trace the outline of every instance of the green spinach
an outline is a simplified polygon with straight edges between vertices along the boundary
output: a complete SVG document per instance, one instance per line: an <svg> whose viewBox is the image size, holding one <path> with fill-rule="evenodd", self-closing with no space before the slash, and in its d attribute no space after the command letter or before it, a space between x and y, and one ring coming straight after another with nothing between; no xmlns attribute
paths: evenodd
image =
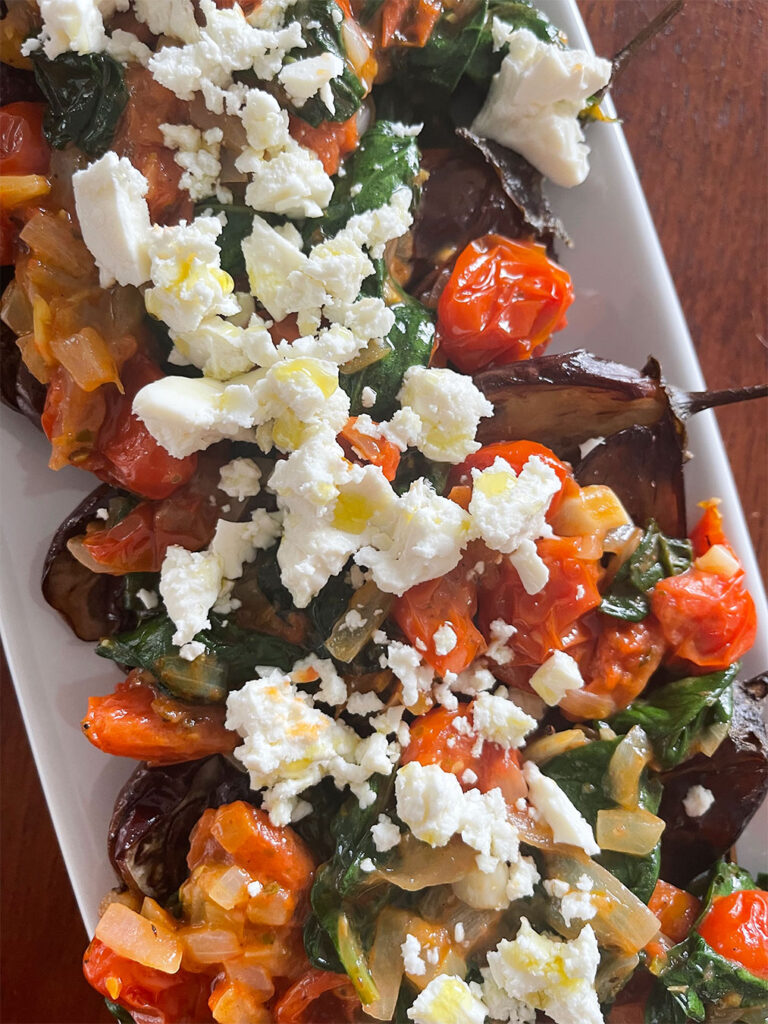
<svg viewBox="0 0 768 1024"><path fill-rule="evenodd" d="M54 148L62 149L69 143L74 143L90 156L99 156L109 148L128 97L121 64L105 53L62 53L50 61L39 49L32 54L36 80L49 105L43 124L44 134Z"/></svg>
<svg viewBox="0 0 768 1024"><path fill-rule="evenodd" d="M124 665L143 668L155 674L159 682L178 697L210 702L223 700L227 691L240 685L253 676L255 665L273 666L287 672L305 651L278 638L252 630L243 629L218 615L212 614L210 628L200 631L194 638L204 644L206 651L196 671L194 662L187 662L185 672L172 638L175 628L167 614L163 613L140 624L135 630L103 639L95 653Z"/></svg>
<svg viewBox="0 0 768 1024"><path fill-rule="evenodd" d="M329 53L339 57L344 63L344 69L341 75L331 80L329 84L333 100L333 110L318 95L311 97L301 105L293 108L295 114L315 127L324 121L345 122L359 109L366 89L346 61L346 53L341 32L341 25L333 17L341 12L335 0L300 0L293 9L293 16L301 24L305 47L293 51L287 58L287 63Z"/></svg>
<svg viewBox="0 0 768 1024"><path fill-rule="evenodd" d="M595 827L599 810L616 808L615 802L607 795L604 786L609 763L620 739L596 741L557 756L542 766L542 771L556 782L588 822ZM604 850L595 860L607 869L645 903L649 900L659 875L660 843L647 856L637 856ZM658 780L649 778L648 771L643 771L640 780L639 806L655 814L660 804L662 788Z"/></svg>
<svg viewBox="0 0 768 1024"><path fill-rule="evenodd" d="M501 64L506 49L495 50L492 32L494 17L516 28L527 28L544 42L556 42L559 38L559 31L542 12L524 0L482 0L469 17L462 20L457 8L444 13L426 45L413 51L409 56L408 66L415 77L450 93L454 91L465 74L476 83L486 86Z"/></svg>
<svg viewBox="0 0 768 1024"><path fill-rule="evenodd" d="M105 1004L107 1009L119 1024L135 1024L134 1018L125 1008L105 997Z"/></svg>
<svg viewBox="0 0 768 1024"><path fill-rule="evenodd" d="M599 610L608 615L631 621L641 621L650 613L649 593L658 582L667 577L680 574L690 567L692 558L692 546L689 540L669 538L662 533L655 521L651 520L641 541L631 556L621 567L616 575L610 588L603 597Z"/></svg>
<svg viewBox="0 0 768 1024"><path fill-rule="evenodd" d="M646 1007L646 1024L665 1024L669 1022L698 1021L716 1017L719 1009L731 1014L740 1009L745 1012L737 1018L728 1015L728 1020L760 1020L749 1012L752 1008L768 1012L768 980L757 977L737 963L720 956L702 937L694 926L687 938L670 950L658 966L651 964L658 980ZM714 868L704 901L704 908L697 924L705 917L715 898L737 891L757 888L747 871L721 860Z"/></svg>
<svg viewBox="0 0 768 1024"><path fill-rule="evenodd" d="M203 200L196 204L195 216L208 212L215 214L224 213L227 221L217 239L217 244L221 251L221 267L232 276L242 275L246 272L245 262L241 246L242 241L251 234L253 226L254 210L246 206L235 204L224 204L212 198Z"/></svg>
<svg viewBox="0 0 768 1024"><path fill-rule="evenodd" d="M654 757L660 768L670 770L698 752L697 743L712 727L730 724L733 711L733 699L732 684L739 671L739 662L725 670L703 676L687 677L667 684L654 691L649 697L637 699L627 708L611 718L608 723L615 732L625 734L635 725L641 725L653 745Z"/></svg>

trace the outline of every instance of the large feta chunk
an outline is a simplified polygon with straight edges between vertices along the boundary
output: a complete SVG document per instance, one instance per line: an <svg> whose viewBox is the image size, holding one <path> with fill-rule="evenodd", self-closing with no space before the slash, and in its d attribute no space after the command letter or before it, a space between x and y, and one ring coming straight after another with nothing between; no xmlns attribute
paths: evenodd
<svg viewBox="0 0 768 1024"><path fill-rule="evenodd" d="M395 782L395 788L398 816L408 827L414 836L433 847L444 847L459 830L462 822L463 792L459 781L452 773L446 772L437 765L423 765L413 760L398 770Z"/></svg>
<svg viewBox="0 0 768 1024"><path fill-rule="evenodd" d="M472 517L474 532L491 548L506 554L514 552L524 540L533 541L547 532L545 517L553 496L561 489L561 482L554 470L538 456L530 456L518 476L506 460L498 456L491 466L481 470L473 469L473 487L469 510Z"/></svg>
<svg viewBox="0 0 768 1024"><path fill-rule="evenodd" d="M469 377L446 368L426 368L422 366L411 366L406 373L398 398L402 406L410 408L421 419L421 433L415 444L427 457L436 461L458 463L480 447L475 438L480 419L492 415L493 407Z"/></svg>
<svg viewBox="0 0 768 1024"><path fill-rule="evenodd" d="M487 98L471 129L480 136L490 138L518 152L556 184L569 188L584 181L589 171L589 151L578 117L590 97L609 82L612 63L582 50L563 49L554 44L540 41L527 29L510 30L504 34L509 48L498 73L493 77Z"/></svg>
<svg viewBox="0 0 768 1024"><path fill-rule="evenodd" d="M200 38L200 30L196 21L193 0L133 0L134 11L138 21L144 23L154 35L171 37L191 44Z"/></svg>
<svg viewBox="0 0 768 1024"><path fill-rule="evenodd" d="M201 630L210 626L208 614L217 599L222 581L222 567L218 556L212 552L192 552L178 545L171 545L167 550L161 569L159 589L168 613L176 628L172 642L179 646L186 644Z"/></svg>
<svg viewBox="0 0 768 1024"><path fill-rule="evenodd" d="M300 60L285 64L277 77L294 105L300 108L310 98L318 94L330 112L334 114L334 104L333 95L329 87L331 81L343 74L345 64L340 57L329 52L325 52L317 56Z"/></svg>
<svg viewBox="0 0 768 1024"><path fill-rule="evenodd" d="M476 732L486 740L498 744L505 749L522 747L526 735L536 728L538 724L535 718L527 714L511 700L503 696L497 696L482 692L473 703L473 725Z"/></svg>
<svg viewBox="0 0 768 1024"><path fill-rule="evenodd" d="M531 1007L545 1012L557 1024L604 1024L594 983L600 957L597 941L591 926L587 925L575 939L566 941L553 935L536 933L526 918L522 918L515 940L503 940L487 955L490 975L497 986L511 998L521 1000Z"/></svg>
<svg viewBox="0 0 768 1024"><path fill-rule="evenodd" d="M172 329L169 333L177 351L185 360L201 369L205 376L224 381L249 371L255 366L267 365L272 361L275 351L270 335L262 319L254 313L247 326L243 327L219 316L209 316L203 319L195 329L179 332Z"/></svg>
<svg viewBox="0 0 768 1024"><path fill-rule="evenodd" d="M440 973L419 994L407 1013L408 1018L416 1024L484 1024L487 1014L487 1010L483 1002L460 977Z"/></svg>
<svg viewBox="0 0 768 1024"><path fill-rule="evenodd" d="M559 703L568 691L583 688L584 681L576 661L569 655L562 651L555 651L534 673L529 681L532 688L544 701L548 706L554 706Z"/></svg>
<svg viewBox="0 0 768 1024"><path fill-rule="evenodd" d="M144 197L148 190L148 180L124 157L118 157L115 152L109 151L103 156L72 176L76 209L84 242L94 258L99 269L101 287L106 288L116 280L119 284L139 286L148 280L150 275L150 257L149 253L150 221L147 203Z"/></svg>
<svg viewBox="0 0 768 1024"><path fill-rule="evenodd" d="M38 5L43 24L42 31L38 37L28 40L22 45L22 54L26 55L41 46L48 59L53 59L63 53L71 51L81 54L103 51L106 41L102 13L96 0L39 0Z"/></svg>
<svg viewBox="0 0 768 1024"><path fill-rule="evenodd" d="M524 775L528 785L530 802L545 821L552 829L555 842L579 846L590 856L600 854L600 848L596 842L592 828L557 783L542 773L538 766L530 761L524 763Z"/></svg>

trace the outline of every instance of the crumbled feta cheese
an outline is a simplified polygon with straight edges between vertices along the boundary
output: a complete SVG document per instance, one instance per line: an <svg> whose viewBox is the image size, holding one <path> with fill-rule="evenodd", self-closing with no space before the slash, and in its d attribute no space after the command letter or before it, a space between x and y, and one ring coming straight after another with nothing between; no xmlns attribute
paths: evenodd
<svg viewBox="0 0 768 1024"><path fill-rule="evenodd" d="M535 1009L523 1002L510 996L497 986L487 967L480 970L483 981L482 985L472 983L470 987L486 1004L489 1015L493 1022L501 1022L501 1024L535 1024L537 1016Z"/></svg>
<svg viewBox="0 0 768 1024"><path fill-rule="evenodd" d="M221 565L218 557L210 552L191 552L178 545L171 545L167 550L161 569L159 588L169 616L176 627L172 642L179 646L189 643L198 631L210 627L208 615L218 596L222 578Z"/></svg>
<svg viewBox="0 0 768 1024"><path fill-rule="evenodd" d="M371 858L365 858L360 861L360 869L365 873L370 873L376 870L376 866Z"/></svg>
<svg viewBox="0 0 768 1024"><path fill-rule="evenodd" d="M689 788L683 802L684 807L686 814L690 817L702 817L711 807L715 801L714 794L707 788L697 784Z"/></svg>
<svg viewBox="0 0 768 1024"><path fill-rule="evenodd" d="M401 840L401 834L398 826L394 824L390 818L384 814L380 814L378 818L377 823L371 826L371 833L376 850L383 853L389 851L398 845Z"/></svg>
<svg viewBox="0 0 768 1024"><path fill-rule="evenodd" d="M227 700L227 728L234 729L243 737L243 743L234 754L248 770L252 788L265 790L263 803L275 825L283 825L291 821L299 794L325 777L331 777L339 789L348 784L364 806L372 802L374 794L366 782L373 773L391 773L393 763L368 741L360 739L353 729L316 708L310 696L299 691L289 677L274 669L265 677L249 681L240 690L231 692ZM386 741L385 737L374 734L373 739Z"/></svg>
<svg viewBox="0 0 768 1024"><path fill-rule="evenodd" d="M333 95L329 87L330 83L333 79L341 76L344 70L344 62L336 55L326 51L318 56L299 60L284 65L277 77L294 105L299 108L311 97L320 94L320 98L332 114L335 112Z"/></svg>
<svg viewBox="0 0 768 1024"><path fill-rule="evenodd" d="M106 508L98 508L94 514L96 519L103 520L109 520L109 510Z"/></svg>
<svg viewBox="0 0 768 1024"><path fill-rule="evenodd" d="M349 713L357 715L366 716L383 709L384 705L378 696L373 692L365 693L355 692L349 696L346 705L346 709Z"/></svg>
<svg viewBox="0 0 768 1024"><path fill-rule="evenodd" d="M412 483L408 491L396 501L393 530L375 537L375 544L362 547L355 556L355 562L371 569L373 578L381 590L399 596L418 583L443 576L457 565L469 536L470 518L457 504L437 495L431 485L423 478Z"/></svg>
<svg viewBox="0 0 768 1024"><path fill-rule="evenodd" d="M297 679L297 674L309 670L319 678L320 684L313 700L322 702L332 706L340 706L346 702L348 693L345 681L338 673L332 660L319 658L317 655L311 654L294 664L292 671L292 678Z"/></svg>
<svg viewBox="0 0 768 1024"><path fill-rule="evenodd" d="M486 657L499 665L504 665L512 661L513 653L508 646L508 641L518 632L515 626L498 619L491 622L490 629L490 642L486 651Z"/></svg>
<svg viewBox="0 0 768 1024"><path fill-rule="evenodd" d="M539 593L546 585L549 579L549 571L546 564L539 554L535 542L528 538L523 538L515 551L508 556L510 562L517 572L526 593L533 595Z"/></svg>
<svg viewBox="0 0 768 1024"><path fill-rule="evenodd" d="M421 955L421 944L417 938L408 932L404 941L401 945L401 954L406 974L414 976L418 976L426 973L426 965Z"/></svg>
<svg viewBox="0 0 768 1024"><path fill-rule="evenodd" d="M126 64L134 62L146 67L152 55L152 51L145 43L141 42L135 34L121 29L114 29L105 41L104 49L112 58L121 63Z"/></svg>
<svg viewBox="0 0 768 1024"><path fill-rule="evenodd" d="M483 1002L460 977L440 973L421 991L412 1005L407 1011L407 1015L414 1024L484 1024L487 1014L487 1009Z"/></svg>
<svg viewBox="0 0 768 1024"><path fill-rule="evenodd" d="M155 591L151 591L145 588L140 588L136 593L137 598L147 610L153 610L158 606L159 600L158 595Z"/></svg>
<svg viewBox="0 0 768 1024"><path fill-rule="evenodd" d="M548 1014L556 1024L604 1024L594 983L599 959L598 944L591 926L586 925L576 939L565 941L546 933L537 934L524 916L516 938L512 941L504 939L488 955L488 966L494 982L506 994Z"/></svg>
<svg viewBox="0 0 768 1024"><path fill-rule="evenodd" d="M368 386L366 386L362 389L361 396L361 403L364 408L372 408L375 404L377 398L377 394L375 390Z"/></svg>
<svg viewBox="0 0 768 1024"><path fill-rule="evenodd" d="M190 222L168 227L153 226L148 239L148 252L151 263L150 274L153 287L147 289L144 296L147 312L165 322L171 329L180 333L197 329L204 318L218 314L224 316L237 313L240 307L233 295L234 285L231 276L220 268L220 250L215 241L223 227L217 217L205 216Z"/></svg>
<svg viewBox="0 0 768 1024"><path fill-rule="evenodd" d="M46 56L51 60L68 50L83 54L103 51L106 41L102 13L96 0L39 0L38 5L43 24L42 30L39 36L25 41L22 45L22 55L26 56L34 50L39 49L41 45Z"/></svg>
<svg viewBox="0 0 768 1024"><path fill-rule="evenodd" d="M159 126L166 146L175 150L174 160L183 171L178 185L188 192L192 200L197 201L213 195L221 202L227 203L232 201L232 194L230 190L222 187L219 180L221 172L220 151L223 134L222 128L215 127L202 131L191 125L177 125L165 123Z"/></svg>
<svg viewBox="0 0 768 1024"><path fill-rule="evenodd" d="M261 469L251 458L241 457L232 460L221 467L219 489L229 496L241 501L257 495L260 491Z"/></svg>
<svg viewBox="0 0 768 1024"><path fill-rule="evenodd" d="M512 700L482 692L473 703L473 722L475 731L486 740L500 745L505 749L522 747L527 734L538 726L536 719L526 714Z"/></svg>
<svg viewBox="0 0 768 1024"><path fill-rule="evenodd" d="M191 364L201 368L205 376L220 380L227 380L249 371L256 365L269 365L276 360L275 349L264 321L257 315L253 315L245 328L219 316L206 316L195 329L181 332L170 330L169 334L175 345L173 363L179 363L181 356L183 365Z"/></svg>
<svg viewBox="0 0 768 1024"><path fill-rule="evenodd" d="M524 540L533 541L548 532L545 517L552 498L561 488L560 481L553 469L537 456L530 456L518 476L506 460L498 456L491 466L481 471L476 469L472 471L473 481L472 496L469 507L475 535L481 537L488 547L506 554L514 553Z"/></svg>
<svg viewBox="0 0 768 1024"><path fill-rule="evenodd" d="M480 419L492 415L493 407L469 377L445 368L426 368L422 366L412 366L406 371L398 399L403 407L407 407L420 418L421 426L416 445L427 457L436 461L458 463L481 447L475 438Z"/></svg>
<svg viewBox="0 0 768 1024"><path fill-rule="evenodd" d="M263 883L257 880L255 880L247 884L247 890L249 897L254 898L260 894L263 888Z"/></svg>
<svg viewBox="0 0 768 1024"><path fill-rule="evenodd" d="M590 856L600 854L600 848L596 842L592 828L555 781L543 774L534 762L528 761L524 764L524 773L529 789L529 800L535 809L552 829L555 842L579 846Z"/></svg>
<svg viewBox="0 0 768 1024"><path fill-rule="evenodd" d="M569 655L562 651L555 651L534 673L529 681L532 688L544 701L548 706L556 706L568 691L582 688L584 684L577 662Z"/></svg>
<svg viewBox="0 0 768 1024"><path fill-rule="evenodd" d="M445 656L455 649L457 642L457 636L455 631L449 622L443 622L433 635L433 640L436 654L439 656Z"/></svg>
<svg viewBox="0 0 768 1024"><path fill-rule="evenodd" d="M99 269L100 283L104 289L117 280L119 284L139 286L148 280L150 273L150 258L148 248L150 229L149 211L145 198L148 188L147 179L124 157L118 158L115 152L109 151L103 156L72 176L76 209L84 242L94 258Z"/></svg>
<svg viewBox="0 0 768 1024"><path fill-rule="evenodd" d="M453 933L454 941L458 944L464 943L465 938L465 929L463 924L460 920L454 927L454 935Z"/></svg>
<svg viewBox="0 0 768 1024"><path fill-rule="evenodd" d="M472 786L478 781L478 777L476 773L471 769L467 768L461 775L461 782L468 786Z"/></svg>
<svg viewBox="0 0 768 1024"><path fill-rule="evenodd" d="M258 550L270 547L280 535L280 524L278 516L268 513L263 509L257 509L252 514L250 521L240 522L230 522L222 519L218 520L213 538L208 550L218 557L221 565L221 575L230 580L238 578L242 575L243 564L253 561Z"/></svg>
<svg viewBox="0 0 768 1024"><path fill-rule="evenodd" d="M606 85L611 77L611 62L580 49L571 50L540 41L528 29L510 29L506 36L509 49L497 74L493 77L485 104L472 124L472 130L480 136L492 139L518 152L556 184L570 188L584 181L589 171L589 151L578 117L590 97Z"/></svg>
<svg viewBox="0 0 768 1024"><path fill-rule="evenodd" d="M187 43L195 42L201 36L196 21L193 0L133 0L134 10L137 20L145 24L154 35L171 37Z"/></svg>
<svg viewBox="0 0 768 1024"><path fill-rule="evenodd" d="M406 644L398 641L394 641L388 645L385 660L386 667L390 668L402 685L402 699L405 706L410 707L416 704L420 696L430 691L433 683L434 673L431 667L423 663L418 651Z"/></svg>
<svg viewBox="0 0 768 1024"><path fill-rule="evenodd" d="M191 642L184 644L180 649L179 653L182 659L192 662L201 655L204 654L206 649L204 644L198 641L191 641Z"/></svg>

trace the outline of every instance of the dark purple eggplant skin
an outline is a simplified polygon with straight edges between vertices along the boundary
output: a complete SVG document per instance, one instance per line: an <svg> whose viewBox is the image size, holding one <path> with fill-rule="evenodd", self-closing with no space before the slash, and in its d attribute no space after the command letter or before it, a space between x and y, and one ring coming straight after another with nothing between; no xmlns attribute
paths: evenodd
<svg viewBox="0 0 768 1024"><path fill-rule="evenodd" d="M132 616L125 610L122 599L124 586L122 577L93 573L72 556L66 546L69 539L84 533L86 524L94 519L96 510L105 506L111 498L119 496L121 492L107 484L102 484L83 500L64 521L55 533L44 562L41 585L44 599L60 613L80 639L93 641L130 627Z"/></svg>
<svg viewBox="0 0 768 1024"><path fill-rule="evenodd" d="M669 416L665 416L659 423L651 427L630 427L610 435L575 466L575 477L580 485L603 484L610 486L616 493L634 522L644 527L654 518L663 532L672 537L686 536L686 510L683 471L683 453L678 434Z"/></svg>
<svg viewBox="0 0 768 1024"><path fill-rule="evenodd" d="M220 754L205 759L181 764L150 768L143 761L133 772L117 797L108 833L108 854L115 871L128 887L165 904L188 876L187 859L190 832L205 810L249 797L248 776Z"/></svg>
<svg viewBox="0 0 768 1024"><path fill-rule="evenodd" d="M730 850L768 795L768 732L764 715L768 706L768 671L746 682L737 682L734 686L734 713L728 736L710 758L700 754L661 776L664 792L658 815L668 824L662 838L661 877L682 888ZM690 787L697 784L709 789L715 797L712 807L701 817L688 817L682 803Z"/></svg>
<svg viewBox="0 0 768 1024"><path fill-rule="evenodd" d="M44 102L44 97L36 81L34 72L14 67L5 63L0 63L0 93L3 105L18 102Z"/></svg>

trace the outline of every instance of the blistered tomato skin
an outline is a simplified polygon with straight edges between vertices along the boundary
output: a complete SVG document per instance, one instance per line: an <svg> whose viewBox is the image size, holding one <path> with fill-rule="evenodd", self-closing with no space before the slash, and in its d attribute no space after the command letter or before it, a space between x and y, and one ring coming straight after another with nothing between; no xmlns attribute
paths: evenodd
<svg viewBox="0 0 768 1024"><path fill-rule="evenodd" d="M716 898L697 930L704 940L720 955L739 964L758 977L768 980L768 892L760 890L743 890Z"/></svg>
<svg viewBox="0 0 768 1024"><path fill-rule="evenodd" d="M530 357L538 348L541 352L552 334L566 325L566 312L573 300L573 288L568 273L547 257L544 247L535 243L514 241L499 235L487 235L470 243L460 255L438 304L438 327L440 347L447 358L464 373L472 373L492 365L501 365Z"/></svg>
<svg viewBox="0 0 768 1024"><path fill-rule="evenodd" d="M49 169L51 149L44 137L42 129L42 120L46 105L42 103L30 102L16 102L0 108L0 175L11 175L45 174Z"/></svg>

